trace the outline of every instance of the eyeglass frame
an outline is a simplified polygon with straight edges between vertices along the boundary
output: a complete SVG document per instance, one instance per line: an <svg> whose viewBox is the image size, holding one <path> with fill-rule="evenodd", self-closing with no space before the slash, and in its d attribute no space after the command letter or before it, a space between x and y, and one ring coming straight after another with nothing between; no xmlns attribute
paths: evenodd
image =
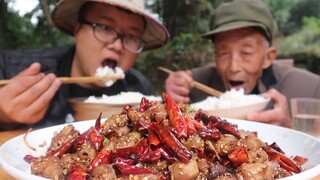
<svg viewBox="0 0 320 180"><path fill-rule="evenodd" d="M88 25L92 27L93 29L93 34L96 39L101 42L106 44L110 44L114 42L120 38L123 48L128 51L132 53L136 53L137 54L143 51L145 43L142 39L132 35L125 35L121 34L112 27L104 24L94 23L89 21L82 18L80 18L79 21L79 23ZM96 34L96 28L98 27L104 30L108 29L113 31L116 35L115 38L111 39L110 41L106 42L98 38ZM129 38L131 39L133 38L139 41L140 41L141 47L135 51L128 49L125 44L124 41L125 38Z"/></svg>

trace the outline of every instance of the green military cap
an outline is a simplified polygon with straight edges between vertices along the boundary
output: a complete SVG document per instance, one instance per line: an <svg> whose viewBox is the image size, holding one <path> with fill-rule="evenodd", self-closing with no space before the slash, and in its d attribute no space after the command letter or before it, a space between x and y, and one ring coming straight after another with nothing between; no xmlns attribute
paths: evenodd
<svg viewBox="0 0 320 180"><path fill-rule="evenodd" d="M277 26L267 5L262 2L263 1L257 0L234 0L234 1L226 3L221 4L215 11L214 16L212 30L204 34L202 37L212 39L214 35L218 33L245 27L258 27L262 29L268 41L272 44L274 37L277 32Z"/></svg>

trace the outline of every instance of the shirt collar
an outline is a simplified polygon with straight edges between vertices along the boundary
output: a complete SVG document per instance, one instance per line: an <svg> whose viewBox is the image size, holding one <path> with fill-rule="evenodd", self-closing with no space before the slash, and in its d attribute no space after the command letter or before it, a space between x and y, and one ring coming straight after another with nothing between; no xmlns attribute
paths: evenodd
<svg viewBox="0 0 320 180"><path fill-rule="evenodd" d="M262 76L255 89L252 93L258 94L264 92L265 92L272 87L277 83L277 80L273 70L273 65L272 65L267 68L263 70L263 72ZM259 92L254 92L254 91L258 91Z"/></svg>

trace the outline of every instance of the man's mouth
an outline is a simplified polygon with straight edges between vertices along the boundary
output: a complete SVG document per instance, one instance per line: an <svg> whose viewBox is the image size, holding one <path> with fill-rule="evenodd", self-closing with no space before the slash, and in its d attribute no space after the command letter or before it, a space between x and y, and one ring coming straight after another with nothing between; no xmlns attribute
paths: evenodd
<svg viewBox="0 0 320 180"><path fill-rule="evenodd" d="M103 67L107 66L113 69L115 69L115 68L117 65L117 61L116 61L112 59L104 59L106 60L102 61L101 66Z"/></svg>
<svg viewBox="0 0 320 180"><path fill-rule="evenodd" d="M233 87L235 87L240 86L244 84L244 81L229 81L229 84Z"/></svg>

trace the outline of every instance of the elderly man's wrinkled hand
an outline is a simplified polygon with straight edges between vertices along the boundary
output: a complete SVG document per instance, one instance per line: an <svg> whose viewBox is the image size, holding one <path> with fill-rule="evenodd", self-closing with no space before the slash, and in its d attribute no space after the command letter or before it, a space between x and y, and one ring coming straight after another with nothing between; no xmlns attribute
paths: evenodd
<svg viewBox="0 0 320 180"><path fill-rule="evenodd" d="M27 69L23 71L15 77L14 77L10 83L5 86L0 88L0 95L1 99L0 104L0 118L1 124L32 124L37 122L42 119L45 114L46 110L48 109L49 103L61 84L60 80L59 80L52 74L45 75L42 73L40 73L40 64L34 63Z"/></svg>
<svg viewBox="0 0 320 180"><path fill-rule="evenodd" d="M290 127L292 126L289 111L287 98L282 94L276 90L274 89L270 89L270 90L262 94L260 94L264 97L269 98L273 101L274 105L272 109L264 110L266 111L252 113L247 115L247 119L250 120L254 121L267 123L286 127Z"/></svg>
<svg viewBox="0 0 320 180"><path fill-rule="evenodd" d="M190 98L188 96L190 92L192 85L193 82L192 73L190 70L185 70L187 71L178 71L170 73L168 78L166 79L165 84L166 91L169 96L176 102L181 102L188 103L190 102Z"/></svg>

